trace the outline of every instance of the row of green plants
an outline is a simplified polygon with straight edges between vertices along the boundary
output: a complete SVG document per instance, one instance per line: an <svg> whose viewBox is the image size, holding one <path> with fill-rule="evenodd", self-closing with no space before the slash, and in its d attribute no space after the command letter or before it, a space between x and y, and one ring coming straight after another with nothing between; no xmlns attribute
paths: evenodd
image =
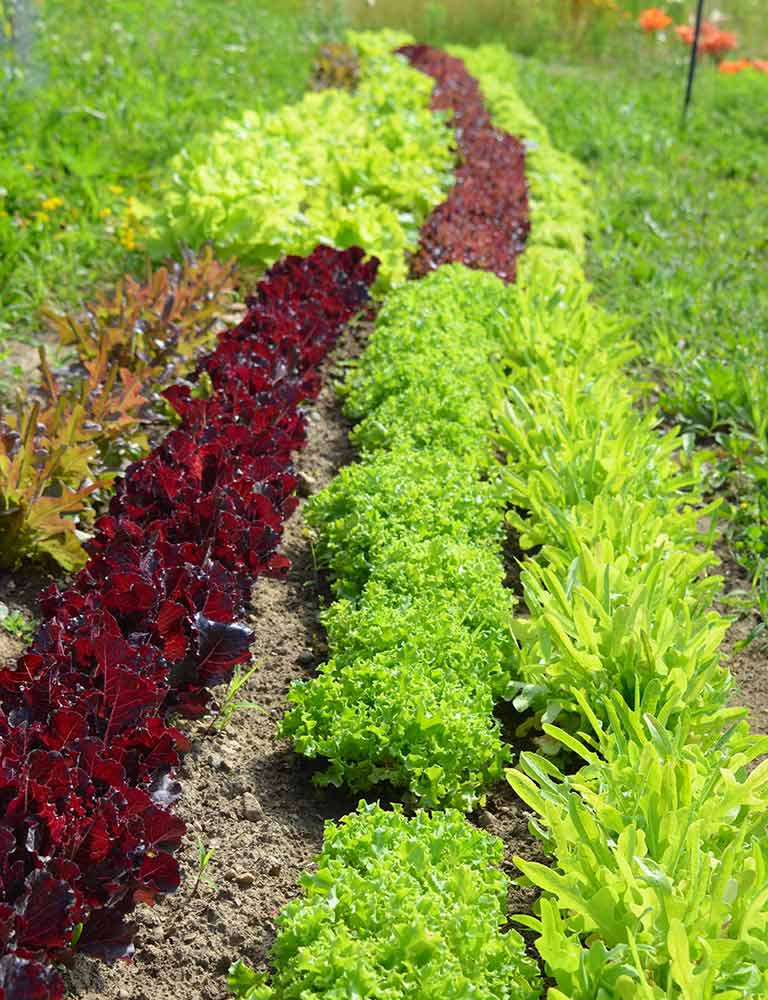
<svg viewBox="0 0 768 1000"><path fill-rule="evenodd" d="M499 351L510 302L508 286L492 275L452 264L388 294L366 349L342 386L346 412L356 423L351 437L363 455L304 508L316 533L315 558L330 571L335 601L323 615L331 657L314 680L294 685L282 730L302 753L329 761L319 781L364 789L383 782L405 790L412 804L449 806L443 812L418 809L413 817L365 803L338 824L328 823L316 875L303 877L304 895L280 914L272 981L238 961L229 972L232 991L249 1000L291 996L472 997L524 1000L540 995L540 978L516 930L504 930L508 879L498 868L504 851L500 840L472 827L461 814L482 799L485 787L499 778L507 755L493 711L494 702L509 694L508 662L513 653L513 596L504 585L503 540L504 501L493 441L492 401L504 388Z"/></svg>
<svg viewBox="0 0 768 1000"><path fill-rule="evenodd" d="M760 374L766 367L765 331L768 326L768 289L764 265L768 224L768 114L768 77L755 71L731 77L700 72L686 129L680 129L681 77L653 61L642 68L622 61L609 68L548 66L530 59L518 83L525 99L559 136L562 146L588 165L593 178L596 223L587 270L604 308L633 317L633 336L642 349L637 361L643 376L652 380L664 414L712 449L708 486L724 495L727 535L732 551L758 585L755 596L765 598L765 572L768 555L768 400Z"/></svg>
<svg viewBox="0 0 768 1000"><path fill-rule="evenodd" d="M697 463L687 464L678 433L660 434L623 387L621 340L577 287L551 296L539 285L540 306L518 314L510 330L510 364L514 388L499 421L499 445L505 450L512 525L531 554L523 563L521 582L529 617L516 619L518 709L533 709L546 734L541 753L524 753L508 780L538 816L533 828L556 863L551 867L515 859L525 876L543 891L538 917L520 919L539 933L538 949L558 987L552 998L763 996L768 982L765 821L767 769L749 767L768 745L764 737L750 737L742 709L728 706L733 679L721 662L720 648L728 623L710 607L723 582L713 574L712 535L701 534ZM548 756L556 750L586 764L574 774Z"/></svg>
<svg viewBox="0 0 768 1000"><path fill-rule="evenodd" d="M523 289L504 344L511 387L499 418L498 445L504 450L511 525L530 555L522 564L521 582L529 618L517 617L519 709L533 708L547 737L541 748L565 755L557 765L548 754L525 752L508 780L538 816L532 827L555 862L553 868L516 858L524 877L542 890L538 916L517 918L540 934L536 945L557 987L549 991L552 1000L610 997L736 997L765 995L768 979L765 820L767 767L751 767L766 748L766 738L750 736L743 710L728 706L733 681L718 651L728 623L710 608L722 581L711 573L713 532L701 531L699 519L715 513L701 502L702 465L679 432L659 433L655 414L642 414L623 370L635 351L620 323L589 303L583 277L571 269ZM569 775L568 758L585 764ZM503 108L495 108L498 122L505 126Z"/></svg>
<svg viewBox="0 0 768 1000"><path fill-rule="evenodd" d="M294 684L282 730L300 752L329 761L319 781L365 789L383 782L404 790L412 805L449 807L443 812L418 808L413 817L365 803L338 824L328 823L316 874L303 879L304 896L284 909L272 958L277 971L272 981L238 961L230 971L230 986L238 996L252 1000L289 996L474 997L523 1000L541 995L541 980L516 930L503 931L508 880L498 869L503 850L500 840L472 827L461 814L482 801L486 787L499 779L508 754L493 714L494 702L512 695L510 664L514 660L513 596L504 583L504 486L495 451L493 409L504 388L503 343L518 294L493 275L452 264L388 294L364 354L350 372L342 389L361 461L347 468L304 508L315 533L317 562L330 570L335 601L323 615L331 656L314 680ZM537 182L543 199L560 184L543 132ZM541 268L569 242L554 222L540 242Z"/></svg>
<svg viewBox="0 0 768 1000"><path fill-rule="evenodd" d="M493 275L452 264L389 294L366 350L343 386L346 412L357 421L352 437L363 456L310 501L304 511L316 533L316 561L330 570L335 600L323 614L331 656L313 680L293 684L281 730L299 752L329 762L318 782L367 790L380 785L401 790L416 809L412 817L365 802L339 823L328 822L316 873L302 877L303 895L280 913L272 979L239 961L230 968L229 987L244 1000L297 996L470 997L529 1000L541 995L540 975L518 932L505 926L509 878L499 870L504 850L500 839L473 827L462 814L484 800L485 789L500 779L509 755L492 708L511 694L510 663L514 659L513 596L503 583L504 495L493 444L492 403L503 387L500 347L511 304L509 287Z"/></svg>
<svg viewBox="0 0 768 1000"><path fill-rule="evenodd" d="M473 549L499 559L498 511L506 504L509 524L523 551L521 582L527 613L508 617L515 642L504 646L496 687L530 716L521 729L541 728L540 753L524 752L508 780L537 816L532 826L554 865L515 859L524 879L542 890L536 915L515 918L535 931L554 999L762 997L768 987L768 867L764 843L767 764L753 765L768 743L750 735L741 710L727 706L733 682L718 651L727 623L710 608L722 582L713 572L712 531L703 531L702 467L685 436L659 432L657 417L642 412L623 372L637 352L622 325L590 303L575 242L533 254L516 289L494 289L490 278L451 267L390 299L368 354L346 388L364 458L313 503L320 555L332 569L339 599L327 614L332 657L317 680L296 686L283 731L306 742L298 748L331 757L330 780L359 786L386 779L405 786L403 735L391 710L397 699L421 746L432 719L419 708L425 685L454 683L435 593L478 638L492 637L496 605L470 567ZM232 987L242 997L334 995L335 980L322 978L322 960L335 947L338 976L364 969L368 977L354 983L393 997L434 995L418 973L420 961L393 932L390 907L370 925L380 898L391 899L380 870L404 855L383 832L378 810L362 806L360 816L326 830L326 843L344 847L338 856L324 850L317 882L305 880L305 896L281 916L272 989L239 963L232 971ZM444 351L440 302L460 316L451 288L462 282L495 291L495 302L464 322L463 353L474 343L493 374L464 385L470 415L479 384L487 407L465 432L446 387L478 363ZM466 505L436 504L420 463L440 427L434 403L445 395L454 453L483 455L465 471L478 496L477 515L469 523ZM517 965L499 981L476 980L465 994L510 997L538 995L539 984ZM506 455L502 466L487 462L487 415L503 379L506 390L497 402L495 445ZM499 126L521 129L517 101L503 102L501 87L489 101ZM417 857L438 857L420 810L410 822ZM541 156L539 219L547 218L547 195L561 180ZM397 356L395 336L377 336L395 323L398 304L411 309L399 332L415 350ZM485 708L477 672L464 663L460 674L475 703ZM435 557L458 534L466 553L458 563ZM393 681L386 710L376 715L384 667ZM446 289L423 315L415 306L431 285ZM428 803L436 790L407 778L416 798ZM494 93L489 71L470 65L487 96ZM317 914L342 901L332 932ZM348 659L335 650L333 630L337 614ZM450 471L437 461L435 479L454 491ZM443 963L450 963L457 943L445 941ZM473 744L490 716L479 713ZM486 679L488 658L472 653ZM445 782L444 760L440 758L433 776ZM420 606L432 618L419 628ZM420 660L408 649L425 643ZM349 884L364 905L352 905ZM530 150L533 185L537 149Z"/></svg>
<svg viewBox="0 0 768 1000"><path fill-rule="evenodd" d="M238 254L239 262L264 268L286 252L305 254L319 242L344 247L361 244L382 258L381 288L405 278L405 251L415 249L420 222L446 191L452 173L451 134L443 116L429 111L430 81L392 53L403 37L395 33L350 36L359 65L359 85L353 94L341 89L326 89L268 115L253 111L211 135L200 135L167 168L169 180L153 209L136 207L145 221L155 259L171 253L184 264L158 267L143 283L127 277L112 295L103 295L78 313L45 312L63 348L76 351L76 365L58 381L43 357L41 386L1 411L0 464L0 565L8 569L30 560L52 562L69 571L85 561L83 546L93 520L93 507L117 473L146 451L153 420L170 416L157 393L182 375L216 338L216 318L226 318L233 296L232 266L222 264L206 249L197 260L186 248L212 239L218 248Z"/></svg>
<svg viewBox="0 0 768 1000"><path fill-rule="evenodd" d="M719 664L718 648L729 623L709 608L723 581L706 571L717 562L711 551L715 528L702 535L697 520L715 512L701 504L699 459L687 456L679 432L658 433L658 416L640 411L622 368L631 350L614 322L589 303L585 286L571 282L560 293L540 282L521 296L527 299L507 328L505 361L511 371L512 387L498 420L498 443L506 455L505 492L512 509L508 518L522 548L536 552L523 563L521 581L531 617L515 625L520 643L519 668L526 682L526 700L551 721L558 712L582 726L586 723L573 691L606 694L613 691L655 713L662 702L674 716L685 713L694 735L717 734L726 720L715 707L724 705L731 690L730 676ZM689 705L694 684L701 704Z"/></svg>
<svg viewBox="0 0 768 1000"><path fill-rule="evenodd" d="M500 379L493 357L504 319L505 286L497 277L453 264L391 293L379 315L367 349L345 384L346 412L358 421L352 436L363 455L309 502L306 517L317 533L316 559L331 572L336 600L323 614L331 656L314 679L294 684L289 693L290 710L280 729L301 754L328 759L330 766L318 780L362 790L383 781L407 790L420 805L472 808L487 786L500 778L507 755L492 709L507 687L506 665L513 648L511 594L505 589L502 555L504 505L493 454L490 398Z"/></svg>
<svg viewBox="0 0 768 1000"><path fill-rule="evenodd" d="M299 752L330 761L318 781L364 789L383 781L407 791L419 805L471 808L498 777L509 754L492 707L509 692L509 661L514 655L511 593L505 588L502 549L505 498L494 453L492 405L504 388L504 367L499 355L518 294L494 276L455 265L394 291L383 306L367 349L344 386L346 413L357 423L351 437L364 456L310 502L306 516L318 533L316 556L331 572L337 601L324 613L331 657L314 680L294 685L288 697L293 706L281 727ZM533 123L537 143L527 157L533 220L531 244L521 263L521 280L534 280L564 258L577 261L584 250L583 178L577 166L554 150L544 130ZM511 57L498 46L477 51L455 51L482 80L484 93L505 102L507 131L527 135L531 116L504 84Z"/></svg>
<svg viewBox="0 0 768 1000"><path fill-rule="evenodd" d="M173 251L179 243L194 246L210 238L219 250L253 266L268 266L285 253L305 254L320 242L343 248L359 244L382 261L378 287L385 288L406 278L406 254L416 249L420 224L431 209L443 200L452 180L452 133L443 114L430 112L431 81L393 54L408 37L394 30L375 33L349 33L347 40L359 61L355 91L333 88L307 93L300 102L266 113L247 111L239 119L225 120L215 132L198 134L171 162L169 177L155 204L145 206L146 243L153 254Z"/></svg>

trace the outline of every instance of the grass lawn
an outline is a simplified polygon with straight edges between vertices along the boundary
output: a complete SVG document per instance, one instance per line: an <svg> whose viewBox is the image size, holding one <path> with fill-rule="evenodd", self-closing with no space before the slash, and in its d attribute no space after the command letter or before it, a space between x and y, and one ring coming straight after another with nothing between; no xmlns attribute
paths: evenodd
<svg viewBox="0 0 768 1000"><path fill-rule="evenodd" d="M72 304L100 281L141 267L142 257L136 251L141 223L133 210L133 199L148 195L167 161L193 133L214 128L223 118L245 108L271 108L299 96L305 88L314 51L329 23L296 0L182 0L110 0L97 4L79 0L0 0L0 38L0 234L0 347L4 338L30 339L40 327L38 308L45 302Z"/></svg>

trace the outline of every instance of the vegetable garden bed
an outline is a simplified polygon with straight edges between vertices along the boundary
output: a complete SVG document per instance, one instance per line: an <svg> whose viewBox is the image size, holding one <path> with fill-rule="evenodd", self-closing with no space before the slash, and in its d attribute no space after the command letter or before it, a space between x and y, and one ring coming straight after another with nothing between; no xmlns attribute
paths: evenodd
<svg viewBox="0 0 768 1000"><path fill-rule="evenodd" d="M589 215L585 173L557 150L514 92L514 62L500 48L439 52L388 33L350 36L360 61L357 90L322 93L262 120L249 115L189 144L156 208L151 239L165 251L177 238L205 236L267 270L240 324L225 331L188 379L164 392L178 423L145 459L126 467L88 545L89 561L63 589L50 588L31 651L0 671L3 821L0 825L0 999L77 997L145 1000L225 996L224 978L243 1000L302 996L534 1000L551 976L550 998L763 996L767 985L764 811L767 743L749 735L718 649L729 624L713 608L721 583L711 572L715 523L701 496L701 462L641 410L623 369L635 350L616 323L591 304L581 268ZM11 462L46 451L36 403L4 430ZM378 296L375 322L349 326L329 362L323 358L344 326L368 310L371 285ZM83 956L130 958L137 904L139 950L132 965L95 965ZM14 513L21 537L35 538L34 502ZM319 147L311 127L326 117L340 142ZM510 536L521 568L513 592L504 560ZM89 370L93 398L109 398L116 385ZM251 656L258 668L238 690L230 678ZM345 418L327 381L341 369ZM451 174L450 107L460 162ZM394 50L436 78L435 91ZM67 559L77 560L77 537L68 523ZM43 397L58 394L46 365ZM286 248L307 254L274 264Z"/></svg>

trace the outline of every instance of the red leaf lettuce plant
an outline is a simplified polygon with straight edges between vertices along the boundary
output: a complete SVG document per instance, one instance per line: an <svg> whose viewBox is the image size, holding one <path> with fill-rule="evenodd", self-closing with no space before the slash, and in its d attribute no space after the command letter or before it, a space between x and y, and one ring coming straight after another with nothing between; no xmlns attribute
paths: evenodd
<svg viewBox="0 0 768 1000"><path fill-rule="evenodd" d="M363 251L319 247L307 258L291 257L272 268L261 282L242 323L221 335L217 349L198 366L197 379L206 373L214 391L198 399L189 385L172 387L165 394L182 421L146 459L129 467L89 545L90 560L63 592L54 585L42 595L43 621L30 650L0 675L0 1000L62 997L64 983L50 964L70 951L78 928L77 948L107 961L130 955L132 927L125 919L137 902L148 902L179 885L178 865L174 855L186 828L170 811L182 791L173 773L188 740L166 721L169 713L199 716L210 698L205 688L229 678L234 667L249 658L250 631L238 622L255 575L284 573L288 560L277 553L283 522L296 507L291 452L305 443L306 418L299 407L320 390L319 364L343 325L364 306L378 262L362 263Z"/></svg>

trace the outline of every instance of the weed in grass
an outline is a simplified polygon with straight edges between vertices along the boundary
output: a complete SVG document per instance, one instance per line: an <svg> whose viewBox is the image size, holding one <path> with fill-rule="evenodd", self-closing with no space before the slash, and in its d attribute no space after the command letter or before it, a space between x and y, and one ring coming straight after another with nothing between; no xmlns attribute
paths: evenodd
<svg viewBox="0 0 768 1000"><path fill-rule="evenodd" d="M2 608L7 612L7 607L4 605L0 605L0 625L8 634L22 642L26 645L31 641L35 633L38 623L36 619L28 619L19 612L12 612L2 615Z"/></svg>

